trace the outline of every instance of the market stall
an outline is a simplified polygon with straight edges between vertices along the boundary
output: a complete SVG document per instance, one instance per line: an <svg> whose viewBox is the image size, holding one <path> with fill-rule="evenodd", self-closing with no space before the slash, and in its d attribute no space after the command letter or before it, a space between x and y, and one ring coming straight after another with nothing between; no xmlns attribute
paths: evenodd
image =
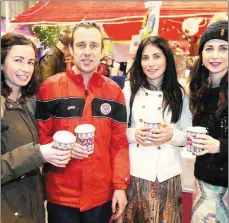
<svg viewBox="0 0 229 223"><path fill-rule="evenodd" d="M117 2L92 2L88 1L86 2L40 2L35 5L15 18L11 20L11 25L20 25L24 24L29 25L59 25L61 26L74 24L83 21L94 21L103 25L104 29L108 36L113 41L113 45L117 44L113 51L117 51L115 60L121 62L129 60L132 56L129 52L130 42L133 35L138 35L142 27L142 21L148 10L143 2L115 1ZM208 24L211 17L218 12L223 12L227 13L228 9L228 3L224 1L220 2L184 2L164 1L160 8L158 34L169 40L178 42L184 53L178 56L183 56L189 50L191 43L186 39L194 37L199 38ZM183 187L184 195L183 199L184 205L184 217L183 222L188 223L190 218L191 210L191 200L193 184L193 173L194 157L186 152L186 148L183 148L182 155L184 162L184 166L185 170L182 177L183 181ZM182 67L181 77L184 73L186 67ZM184 62L177 62L183 65ZM177 58L182 60L182 57Z"/></svg>
<svg viewBox="0 0 229 223"><path fill-rule="evenodd" d="M107 36L110 40L112 46L123 50L122 52L118 51L120 55L126 55L125 59L117 57L115 58L117 62L126 62L134 56L129 53L130 42L133 35L138 35L142 27L142 22L148 10L146 7L146 3L142 1L135 1L131 2L127 1L93 1L61 2L63 1L54 2L50 1L46 2L41 1L18 16L10 21L11 25L56 25L64 26L67 25L73 25L81 21L93 21L102 24ZM165 1L161 3L159 18L159 26L157 30L158 34L170 41L173 46L176 42L185 53L190 51L194 37L198 39L207 25L211 17L217 12L223 12L227 13L228 9L228 4L224 1L211 1L207 4L204 2L190 2L192 1L184 2ZM190 39L188 42L185 33L185 29L183 26L190 27L187 32L193 32Z"/></svg>
<svg viewBox="0 0 229 223"><path fill-rule="evenodd" d="M62 1L54 2L48 1L50 2L40 2L16 17L9 22L16 25L26 24L30 25L39 24L59 25L74 24L81 21L95 21L103 24L105 30L109 37L115 40L130 40L132 35L138 34L142 24L142 20L147 10L143 1L135 1L131 2L127 1L116 1L112 2L108 1L95 1L60 2ZM188 18L199 17L204 18L200 25L200 28L197 34L198 38L206 27L207 21L217 12L228 12L228 3L224 1L211 1L206 4L206 2L196 2L186 1L179 2L175 1L163 1L160 10L160 15L159 34L162 35L167 39L176 40L182 40L182 22Z"/></svg>

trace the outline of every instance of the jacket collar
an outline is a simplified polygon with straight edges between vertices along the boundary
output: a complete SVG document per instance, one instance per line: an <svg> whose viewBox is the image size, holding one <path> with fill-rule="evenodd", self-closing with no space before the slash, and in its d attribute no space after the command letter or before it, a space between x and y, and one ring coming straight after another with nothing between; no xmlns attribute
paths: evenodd
<svg viewBox="0 0 229 223"><path fill-rule="evenodd" d="M5 99L5 107L9 110L18 109L22 109L22 105L23 107L26 101L25 97L22 97L22 96L16 101L18 102L16 102L11 99L7 97Z"/></svg>
<svg viewBox="0 0 229 223"><path fill-rule="evenodd" d="M141 89L142 93L147 93L149 95L157 95L155 96L163 95L163 92L161 91L156 91L147 89L143 87L139 88Z"/></svg>
<svg viewBox="0 0 229 223"><path fill-rule="evenodd" d="M93 86L97 87L101 87L104 81L105 81L102 74L102 66L99 65L96 72L93 73L89 81L88 86L90 85ZM66 71L67 76L78 85L83 86L84 86L84 79L82 74L75 74L73 70L74 63L71 63L70 67L69 65Z"/></svg>

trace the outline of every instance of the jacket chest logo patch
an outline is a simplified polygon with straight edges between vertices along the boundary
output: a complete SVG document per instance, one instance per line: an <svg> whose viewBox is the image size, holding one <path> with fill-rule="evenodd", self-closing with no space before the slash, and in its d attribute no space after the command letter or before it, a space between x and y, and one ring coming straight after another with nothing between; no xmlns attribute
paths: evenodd
<svg viewBox="0 0 229 223"><path fill-rule="evenodd" d="M111 112L111 105L107 103L103 103L100 108L100 110L102 114L107 115Z"/></svg>

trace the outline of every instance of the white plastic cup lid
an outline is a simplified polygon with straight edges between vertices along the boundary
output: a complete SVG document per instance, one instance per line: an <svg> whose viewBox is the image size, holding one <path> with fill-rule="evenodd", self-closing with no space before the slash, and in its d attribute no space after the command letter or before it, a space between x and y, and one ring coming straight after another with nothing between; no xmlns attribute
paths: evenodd
<svg viewBox="0 0 229 223"><path fill-rule="evenodd" d="M195 126L187 128L188 133L189 132L198 133L205 133L206 134L207 133L207 129L204 127L198 126Z"/></svg>
<svg viewBox="0 0 229 223"><path fill-rule="evenodd" d="M83 133L94 132L95 131L95 127L93 125L89 124L80 124L82 125L78 125L75 129L74 132L80 134L78 133Z"/></svg>
<svg viewBox="0 0 229 223"><path fill-rule="evenodd" d="M58 131L53 135L53 139L58 142L65 143L74 143L76 141L76 137L71 132L63 130L59 131Z"/></svg>
<svg viewBox="0 0 229 223"><path fill-rule="evenodd" d="M144 123L155 124L160 124L160 121L158 120L152 120L148 119L150 120L143 120Z"/></svg>

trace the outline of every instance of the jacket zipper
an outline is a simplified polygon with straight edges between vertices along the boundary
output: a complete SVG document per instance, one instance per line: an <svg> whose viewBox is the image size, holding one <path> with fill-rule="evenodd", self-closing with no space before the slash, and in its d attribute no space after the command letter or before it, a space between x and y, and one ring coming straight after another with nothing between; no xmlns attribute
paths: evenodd
<svg viewBox="0 0 229 223"><path fill-rule="evenodd" d="M88 95L88 89L85 89L85 97L89 96Z"/></svg>

